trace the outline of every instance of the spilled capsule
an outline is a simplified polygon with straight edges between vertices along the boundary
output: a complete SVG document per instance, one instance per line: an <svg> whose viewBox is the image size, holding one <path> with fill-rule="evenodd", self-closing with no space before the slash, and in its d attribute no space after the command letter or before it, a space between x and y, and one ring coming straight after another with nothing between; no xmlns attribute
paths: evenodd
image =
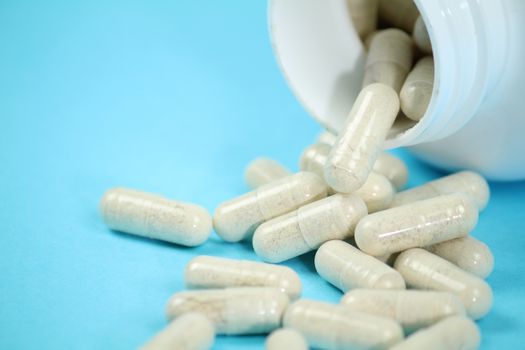
<svg viewBox="0 0 525 350"><path fill-rule="evenodd" d="M347 119L346 124L341 131L337 140L330 152L324 167L324 178L329 186L338 192L351 193L359 189L365 182L372 170L373 166L381 151L388 132L399 111L399 100L396 92L386 85L380 84L371 84L363 89L358 96Z"/></svg>
<svg viewBox="0 0 525 350"><path fill-rule="evenodd" d="M432 57L427 56L420 59L408 75L400 91L400 101L401 109L405 115L407 117L415 121L419 121L423 117L427 110L432 96L434 80L434 61Z"/></svg>
<svg viewBox="0 0 525 350"><path fill-rule="evenodd" d="M332 146L335 142L337 138L337 136L333 133L327 130L323 130L318 136L316 140L316 143L322 144L326 144L330 146Z"/></svg>
<svg viewBox="0 0 525 350"><path fill-rule="evenodd" d="M313 173L305 172L300 172L271 182L243 195L223 203L215 210L213 221L216 233L224 240L230 242L238 242L251 235L259 225L265 221L292 211L303 205L326 197L327 187L323 180Z"/></svg>
<svg viewBox="0 0 525 350"><path fill-rule="evenodd" d="M392 88L396 93L400 91L404 81L412 66L412 39L404 32L398 29L393 28L380 31L372 38L366 62L363 83L363 88L374 83L382 83Z"/></svg>
<svg viewBox="0 0 525 350"><path fill-rule="evenodd" d="M302 170L306 170L311 167L312 170L307 170L319 174L322 178L324 175L322 169L332 146L338 137L328 131L323 131L317 139L317 143L305 149L302 154L300 161L300 167ZM404 162L399 158L394 156L387 152L381 152L374 164L372 170L386 177L398 191L406 185L408 178L408 169ZM324 146L319 146L318 144L326 145Z"/></svg>
<svg viewBox="0 0 525 350"><path fill-rule="evenodd" d="M365 38L368 34L375 30L377 25L378 0L347 0L347 4L348 8L351 18L352 22L357 33L361 38Z"/></svg>
<svg viewBox="0 0 525 350"><path fill-rule="evenodd" d="M363 45L366 51L368 51L370 50L370 46L373 39L377 33L379 33L380 30L376 30L370 33L364 38Z"/></svg>
<svg viewBox="0 0 525 350"><path fill-rule="evenodd" d="M302 334L295 330L290 328L282 328L272 332L267 338L265 344L265 350L308 350L308 345L305 339Z"/></svg>
<svg viewBox="0 0 525 350"><path fill-rule="evenodd" d="M123 188L116 188L106 191L100 203L100 211L106 225L111 229L137 235L161 240L187 246L196 246L205 242L211 233L212 228L210 215L204 208L194 204L171 200L159 195Z"/></svg>
<svg viewBox="0 0 525 350"><path fill-rule="evenodd" d="M353 193L360 197L365 203L369 212L373 212L388 208L393 199L395 190L389 180L384 176L373 171L369 175L364 184ZM315 144L306 148L302 154L300 160L300 169L304 171L309 171L317 174L322 177L323 175L323 169L330 151L330 147L326 144ZM330 187L328 192L335 192ZM376 162L381 159L381 155Z"/></svg>
<svg viewBox="0 0 525 350"><path fill-rule="evenodd" d="M457 296L447 292L426 291L414 290L390 290L354 289L346 293L342 299L341 304L353 311L357 311L376 315L395 320L408 332L412 332L418 329L427 327L438 322L442 319L455 315L465 315L465 308L460 300Z"/></svg>
<svg viewBox="0 0 525 350"><path fill-rule="evenodd" d="M475 320L480 319L488 313L492 305L492 291L489 285L485 281L474 275L466 272L450 262L423 249L418 248L414 248L401 253L396 260L395 265L395 269L400 272L409 287L418 289L444 291L450 292L457 295L462 301L466 309L468 315Z"/></svg>
<svg viewBox="0 0 525 350"><path fill-rule="evenodd" d="M301 207L297 210L270 220L259 226L253 236L253 247L256 254L264 260L270 262L281 262L316 249L327 241L335 239L345 239L352 236L358 221L368 213L363 201L356 195L336 194Z"/></svg>
<svg viewBox="0 0 525 350"><path fill-rule="evenodd" d="M405 289L405 283L402 277L398 272L382 262L371 256L365 254L350 244L343 241L333 240L323 244L316 253L314 262L316 270L321 277L344 292L354 288L385 289Z"/></svg>
<svg viewBox="0 0 525 350"><path fill-rule="evenodd" d="M207 256L197 256L188 263L185 270L185 284L188 289L212 289L234 287L273 287L287 294L291 300L296 299L300 296L302 288L300 279L296 272L288 267L245 260L240 260Z"/></svg>
<svg viewBox="0 0 525 350"><path fill-rule="evenodd" d="M265 158L261 157L254 160L249 163L245 170L244 176L246 184L252 189L254 189L278 179L288 176L293 173L283 165L275 160L269 158Z"/></svg>
<svg viewBox="0 0 525 350"><path fill-rule="evenodd" d="M425 24L420 15L416 21L413 28L412 35L414 42L419 50L426 54L432 54L432 48L429 35Z"/></svg>
<svg viewBox="0 0 525 350"><path fill-rule="evenodd" d="M492 272L494 265L494 257L489 247L484 243L470 236L459 238L447 241L426 247L425 249L434 254L441 257L468 272L483 278L487 278Z"/></svg>
<svg viewBox="0 0 525 350"><path fill-rule="evenodd" d="M392 208L366 216L360 221L355 230L355 238L357 246L365 253L375 256L379 256L402 251L410 248L423 247L467 235L477 224L478 212L473 202L465 195L458 193L457 194L445 195L411 203L398 207Z"/></svg>
<svg viewBox="0 0 525 350"><path fill-rule="evenodd" d="M373 171L377 173L381 174L387 178L397 190L403 188L406 184L408 180L408 170L405 164L401 159L390 154L386 152L381 152L379 156L375 162L373 166Z"/></svg>
<svg viewBox="0 0 525 350"><path fill-rule="evenodd" d="M190 312L182 315L172 322L163 330L153 337L150 341L140 348L140 350L207 350L211 348L214 342L215 336L214 326L203 314Z"/></svg>
<svg viewBox="0 0 525 350"><path fill-rule="evenodd" d="M447 318L428 328L423 329L415 333L402 342L391 348L391 350L474 350L479 348L481 340L481 335L478 326L471 320L463 316L456 316Z"/></svg>
<svg viewBox="0 0 525 350"><path fill-rule="evenodd" d="M194 311L202 313L212 321L218 334L256 334L267 333L280 327L283 314L287 307L289 302L288 296L275 288L241 287L235 288L197 290L180 292L173 295L167 304L167 317L171 320L185 313Z"/></svg>
<svg viewBox="0 0 525 350"><path fill-rule="evenodd" d="M482 211L487 205L490 195L490 190L487 181L480 175L471 171L461 171L426 183L422 185L397 193L390 207L395 207L409 203L442 195L456 193L463 193L470 197L475 203L479 211Z"/></svg>
<svg viewBox="0 0 525 350"><path fill-rule="evenodd" d="M403 333L401 327L393 320L363 313L349 311L344 306L302 299L295 302L287 309L283 321L284 326L295 329L305 336L309 345L316 348L332 350L357 349L388 349L403 339Z"/></svg>

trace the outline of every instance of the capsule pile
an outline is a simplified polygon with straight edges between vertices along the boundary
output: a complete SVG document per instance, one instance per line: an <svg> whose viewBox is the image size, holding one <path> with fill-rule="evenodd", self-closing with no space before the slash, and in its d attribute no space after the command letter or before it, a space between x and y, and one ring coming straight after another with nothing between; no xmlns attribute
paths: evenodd
<svg viewBox="0 0 525 350"><path fill-rule="evenodd" d="M475 322L487 315L492 305L492 290L484 280L493 271L494 259L488 246L470 235L477 224L479 214L487 205L490 196L488 184L480 175L469 171L458 172L407 190L408 169L401 159L383 151L383 144L396 118L405 117L418 121L423 118L431 99L434 67L429 35L415 5L409 0L347 0L350 17L368 52L362 89L338 135L326 131L299 156L299 172L295 173L271 158L257 158L246 167L245 180L251 191L220 204L212 216L201 206L174 201L161 196L123 188L111 189L103 196L100 207L103 220L112 229L187 246L203 245L213 229L226 242L249 241L261 262L198 255L187 264L184 275L187 290L175 292L166 305L166 316L171 323L141 348L151 350L176 349L210 349L216 335L269 334L265 345L267 349L303 350L312 347L323 349L477 349L482 338ZM276 264L296 257L315 250L314 264L318 275L343 292L340 304L301 299L302 285L298 274L290 268ZM379 30L378 23L390 26ZM418 55L423 57L413 64Z"/></svg>

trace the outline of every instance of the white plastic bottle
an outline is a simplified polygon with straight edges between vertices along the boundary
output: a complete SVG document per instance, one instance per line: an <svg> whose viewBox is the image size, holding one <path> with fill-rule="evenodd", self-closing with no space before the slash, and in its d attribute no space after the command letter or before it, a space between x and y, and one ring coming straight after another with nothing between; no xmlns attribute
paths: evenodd
<svg viewBox="0 0 525 350"><path fill-rule="evenodd" d="M525 179L525 98L523 94L525 74L522 64L525 60L525 0L478 1L456 0L414 0L430 35L435 64L435 73L433 94L427 111L418 123L407 119L396 121L385 144L386 148L406 146L416 155L427 162L448 170L470 169L496 180ZM269 24L275 54L290 87L308 112L327 129L336 132L341 128L361 87L366 54L359 38L352 25L345 0L269 0Z"/></svg>

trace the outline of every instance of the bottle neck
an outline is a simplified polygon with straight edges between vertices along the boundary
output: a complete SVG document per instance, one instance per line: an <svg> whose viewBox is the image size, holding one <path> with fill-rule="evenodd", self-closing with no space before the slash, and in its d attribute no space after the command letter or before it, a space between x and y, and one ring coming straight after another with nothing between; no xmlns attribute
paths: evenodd
<svg viewBox="0 0 525 350"><path fill-rule="evenodd" d="M496 84L504 66L506 47L506 25L503 3L499 1L444 0L440 1L426 0L415 0L428 31L432 44L435 66L433 95L425 116L415 126L403 133L387 141L387 148L405 146L438 140L453 134L464 126L475 114L483 100Z"/></svg>

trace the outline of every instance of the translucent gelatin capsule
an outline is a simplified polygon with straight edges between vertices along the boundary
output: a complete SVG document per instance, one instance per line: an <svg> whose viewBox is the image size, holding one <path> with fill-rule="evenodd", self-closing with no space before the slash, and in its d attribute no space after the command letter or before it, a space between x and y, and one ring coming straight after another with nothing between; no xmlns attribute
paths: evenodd
<svg viewBox="0 0 525 350"><path fill-rule="evenodd" d="M386 152L381 152L378 157L373 166L373 171L384 176L398 189L402 188L406 183L408 179L408 169L402 160ZM300 158L300 162L299 166L301 170L313 172L323 177L323 169L331 149L330 145L326 143L318 143L307 147L303 152ZM368 184L368 187L373 183L378 183L378 181L373 181ZM382 197L379 193L375 195L375 197ZM358 191L362 188L367 186L366 182ZM366 181L371 180L369 176Z"/></svg>
<svg viewBox="0 0 525 350"><path fill-rule="evenodd" d="M334 240L325 243L320 247L315 256L315 268L321 277L344 292L354 288L387 289L405 289L405 283L401 275L395 270L377 259L362 252L350 244L343 241Z"/></svg>
<svg viewBox="0 0 525 350"><path fill-rule="evenodd" d="M394 253L392 254L387 254L379 256L376 256L375 258L389 266L393 266L395 261L395 260L399 254L400 253ZM355 243L355 239L354 241L354 245L357 246Z"/></svg>
<svg viewBox="0 0 525 350"><path fill-rule="evenodd" d="M379 0L379 6L378 10L380 19L385 22L395 27L402 29L408 33L412 32L415 23L419 15L419 12L413 0Z"/></svg>
<svg viewBox="0 0 525 350"><path fill-rule="evenodd" d="M302 299L291 304L284 315L283 325L297 330L305 336L309 345L316 348L331 350L356 349L388 349L403 339L403 333L401 327L394 321L389 319L363 313L349 311L344 306Z"/></svg>
<svg viewBox="0 0 525 350"><path fill-rule="evenodd" d="M347 119L346 123L337 140L330 152L324 167L324 178L329 186L338 192L351 193L359 189L365 182L372 170L373 166L381 151L388 132L399 111L399 100L396 92L386 85L380 84L371 84L363 89L358 96Z"/></svg>
<svg viewBox="0 0 525 350"><path fill-rule="evenodd" d="M465 309L461 301L457 296L447 292L426 291L412 290L382 290L356 289L348 291L341 300L341 304L353 311L357 311L393 319L397 321L407 332L412 332L418 329L430 326L444 318L456 315L465 315Z"/></svg>
<svg viewBox="0 0 525 350"><path fill-rule="evenodd" d="M451 262L466 271L482 278L488 277L492 272L494 265L494 257L489 247L484 243L470 236L466 236L426 247L427 250Z"/></svg>
<svg viewBox="0 0 525 350"><path fill-rule="evenodd" d="M415 22L412 34L413 39L418 49L422 52L429 55L432 54L432 48L428 32L424 22L420 15Z"/></svg>
<svg viewBox="0 0 525 350"><path fill-rule="evenodd" d="M139 350L207 350L211 348L214 342L215 336L214 328L211 322L204 316L198 313L187 313L179 317L168 325L165 329L160 332Z"/></svg>
<svg viewBox="0 0 525 350"><path fill-rule="evenodd" d="M375 162L373 166L373 170L377 173L381 174L387 178L398 191L405 186L407 182L408 178L408 170L404 162L400 159L386 152L381 152L379 156Z"/></svg>
<svg viewBox="0 0 525 350"><path fill-rule="evenodd" d="M386 85L399 92L412 65L412 39L404 32L398 29L388 29L378 32L371 41L366 63L363 84L363 88L374 83L381 83Z"/></svg>
<svg viewBox="0 0 525 350"><path fill-rule="evenodd" d="M468 315L474 319L480 319L488 313L492 305L492 291L489 285L482 279L461 269L448 261L423 249L417 248L413 248L400 254L396 260L395 265L395 269L400 272L409 287L419 289L430 290L447 291L457 295L462 301L465 306Z"/></svg>
<svg viewBox="0 0 525 350"><path fill-rule="evenodd" d="M332 146L335 142L337 138L337 136L329 131L325 130L318 135L316 142L320 144L326 144L330 146Z"/></svg>
<svg viewBox="0 0 525 350"><path fill-rule="evenodd" d="M260 187L253 191L223 203L216 209L213 219L215 231L223 240L230 242L237 242L251 235L258 226L265 221L292 211L303 205L326 197L327 187L323 180L313 173L307 172L301 172L274 181Z"/></svg>
<svg viewBox="0 0 525 350"><path fill-rule="evenodd" d="M280 327L283 314L287 307L289 302L287 295L275 288L239 287L241 288L211 289L179 292L173 295L167 304L167 319L173 319L185 313L194 311L202 313L212 321L218 334L256 334L267 333Z"/></svg>
<svg viewBox="0 0 525 350"><path fill-rule="evenodd" d="M231 259L208 256L197 256L188 263L185 270L185 284L188 289L206 289L236 287L274 287L287 294L290 299L297 299L300 295L302 290L301 281L297 273L288 267L252 261Z"/></svg>
<svg viewBox="0 0 525 350"><path fill-rule="evenodd" d="M375 256L379 256L402 251L410 248L423 247L456 238L466 236L477 224L478 212L473 202L465 195L459 193L446 195L415 202L368 215L361 220L355 230L355 238L357 246L365 253Z"/></svg>
<svg viewBox="0 0 525 350"><path fill-rule="evenodd" d="M303 171L309 171L314 173L322 177L325 174L323 169L332 146L327 143L318 143L306 147L300 157L299 164L299 168Z"/></svg>
<svg viewBox="0 0 525 350"><path fill-rule="evenodd" d="M409 203L442 195L456 193L463 193L469 196L476 204L479 211L482 211L487 205L490 195L489 187L487 182L483 177L476 173L471 171L461 171L426 183L420 186L416 187L397 193L390 207L395 207Z"/></svg>
<svg viewBox="0 0 525 350"><path fill-rule="evenodd" d="M365 202L369 212L374 212L388 208L393 199L395 190L389 180L384 176L376 172L372 171L362 186L353 193L357 195ZM326 144L315 144L305 149L300 160L300 170L309 171L317 174L323 177L323 169L330 151L330 147ZM380 161L383 155L380 155L376 163ZM332 189L329 189L329 192L336 192Z"/></svg>
<svg viewBox="0 0 525 350"><path fill-rule="evenodd" d="M267 338L265 344L265 350L308 350L308 345L305 339L302 334L295 330L288 328L283 328L275 331L270 334Z"/></svg>
<svg viewBox="0 0 525 350"><path fill-rule="evenodd" d="M353 235L355 227L358 221L368 213L363 201L356 195L335 194L329 197L301 207L297 210L266 222L257 228L253 237L253 247L257 255L267 262L281 262L316 249L327 241L335 239L345 239Z"/></svg>
<svg viewBox="0 0 525 350"><path fill-rule="evenodd" d="M434 80L434 63L433 58L427 56L419 60L407 77L400 91L400 101L401 109L406 116L407 117L415 121L419 121L425 114L431 99L432 95Z"/></svg>
<svg viewBox="0 0 525 350"><path fill-rule="evenodd" d="M376 34L379 33L379 30L375 30L367 35L363 42L363 44L365 48L366 51L369 51L371 43Z"/></svg>
<svg viewBox="0 0 525 350"><path fill-rule="evenodd" d="M391 348L391 350L474 350L479 348L481 340L481 335L479 329L475 323L466 317L458 316L454 316L443 320L429 328L423 329L415 333L402 342Z"/></svg>
<svg viewBox="0 0 525 350"><path fill-rule="evenodd" d="M100 203L100 212L105 223L110 229L161 240L187 246L196 246L205 242L211 233L212 227L210 214L203 207L193 204L171 200L159 195L123 188L116 188L106 191Z"/></svg>
<svg viewBox="0 0 525 350"><path fill-rule="evenodd" d="M375 30L377 25L378 7L378 0L347 0L347 4L350 14L352 22L358 34L361 38L365 38L368 34Z"/></svg>
<svg viewBox="0 0 525 350"><path fill-rule="evenodd" d="M247 184L251 189L254 189L278 179L288 176L292 174L292 172L284 166L278 162L272 159L268 158L257 158L248 164L245 171L244 177Z"/></svg>

